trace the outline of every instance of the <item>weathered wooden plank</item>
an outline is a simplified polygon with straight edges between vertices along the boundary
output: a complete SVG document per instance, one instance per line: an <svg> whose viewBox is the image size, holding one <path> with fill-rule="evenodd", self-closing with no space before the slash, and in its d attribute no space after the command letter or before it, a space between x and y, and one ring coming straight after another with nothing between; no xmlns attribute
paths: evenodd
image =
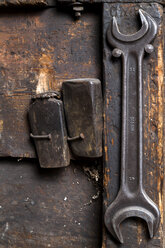
<svg viewBox="0 0 165 248"><path fill-rule="evenodd" d="M100 78L100 73L101 69L100 65L99 44L99 16L96 11L93 13L89 13L82 16L81 20L74 22L71 15L52 9L45 9L47 10L29 12L21 10L13 12L13 10L9 11L0 11L0 24L1 26L0 39L0 104L2 107L0 113L0 131L1 135L0 142L0 156L27 157L35 157L34 148L32 142L29 137L29 130L27 118L27 112L30 103L31 95L44 92L50 89L55 90L60 90L62 81L73 78Z"/></svg>
<svg viewBox="0 0 165 248"><path fill-rule="evenodd" d="M26 7L28 6L32 8L33 7L55 7L57 2L56 0L0 0L0 7Z"/></svg>
<svg viewBox="0 0 165 248"><path fill-rule="evenodd" d="M120 3L137 3L135 4L142 3L159 3L165 5L165 0L117 0L119 1L111 0L80 0L81 3L95 4L96 3L117 3L115 2ZM57 0L57 2L62 3L66 3L75 2L75 0ZM128 10L125 10L125 14L127 12L128 14ZM114 7L114 12L115 10L115 5Z"/></svg>
<svg viewBox="0 0 165 248"><path fill-rule="evenodd" d="M15 159L1 159L0 174L0 247L3 248L56 248L86 248L99 248L101 239L101 197L100 188L101 178L99 178L101 168L99 165L99 172L94 162L90 164L75 162L65 169L41 169L38 164L37 160L26 160L18 161Z"/></svg>
<svg viewBox="0 0 165 248"><path fill-rule="evenodd" d="M165 62L165 8L162 10L164 11L163 16L163 32L164 42L163 47L164 55L164 59L163 61ZM164 126L163 129L164 138L163 143L164 144L163 147L164 147L163 151L164 165L165 163L165 124L162 126ZM163 84L163 97L164 101L163 102L163 106L165 106L165 89L165 84ZM164 233L163 240L163 247L165 247L165 225L163 225L163 235ZM163 194L164 204L165 207L165 190L163 190ZM165 107L164 108L163 114L164 113L163 123L165 123ZM164 64L164 83L165 81L165 63ZM163 212L163 220L165 224L165 215Z"/></svg>
<svg viewBox="0 0 165 248"><path fill-rule="evenodd" d="M46 0L0 0L0 7L16 6L21 6L30 5L34 6L32 5L37 6L46 6L48 5L48 1Z"/></svg>
<svg viewBox="0 0 165 248"><path fill-rule="evenodd" d="M35 6L42 7L53 7L57 5L57 2L66 4L68 3L75 2L75 0L0 0L0 7L9 7L13 6L18 7L31 6L31 7ZM165 0L143 0L145 1L139 0L118 0L118 2L125 3L139 3L143 2L144 3L154 3L152 2L159 3L165 5ZM117 1L113 0L80 0L79 2L90 4L105 3L114 3ZM65 9L65 4L64 7Z"/></svg>
<svg viewBox="0 0 165 248"><path fill-rule="evenodd" d="M163 217L164 213L163 196L164 167L163 164L163 106L163 72L164 68L163 59L163 9L161 5L155 4L142 4L138 5L134 4L105 4L103 14L104 25L103 36L104 49L103 53L104 71L104 81L107 89L104 93L105 97L105 148L104 189L104 211L115 198L119 189L120 169L121 121L121 76L121 59L112 59L112 49L107 45L106 38L106 34L107 28L113 16L116 16L121 31L126 34L133 33L138 30L140 26L138 20L137 15L139 7L151 14L158 24L159 28L157 36L154 42L155 52L149 56L145 56L143 68L144 92L144 181L146 192L154 202L158 204L161 214L161 221L159 230L153 239L149 239L148 231L145 225L145 223L138 219L128 219L122 223L121 228L124 239L124 244L120 246L120 247L125 248L140 247L151 248L158 247L163 248L163 228L164 224ZM119 247L118 243L108 234L107 230L104 229L102 248L112 247L111 248ZM127 13L131 13L128 17ZM117 11L112 11L117 9Z"/></svg>

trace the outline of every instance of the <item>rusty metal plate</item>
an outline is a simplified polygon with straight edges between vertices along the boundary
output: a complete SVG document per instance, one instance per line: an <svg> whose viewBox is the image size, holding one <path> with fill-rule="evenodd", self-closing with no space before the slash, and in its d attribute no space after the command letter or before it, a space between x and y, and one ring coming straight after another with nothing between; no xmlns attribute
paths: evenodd
<svg viewBox="0 0 165 248"><path fill-rule="evenodd" d="M44 98L37 98L31 105L29 111L29 117L31 129L31 136L34 140L39 160L41 167L46 168L55 168L68 166L70 162L70 158L68 145L67 140L67 136L64 117L63 110L63 105L62 101L48 95L48 99L44 93Z"/></svg>
<svg viewBox="0 0 165 248"><path fill-rule="evenodd" d="M71 148L74 154L81 157L98 157L102 156L102 130L103 126L102 115L102 101L101 82L97 79L74 79L72 80L68 80L64 82L62 87L64 106L67 125L68 131L68 135L71 137L79 136L82 134L84 138L82 138L70 141Z"/></svg>

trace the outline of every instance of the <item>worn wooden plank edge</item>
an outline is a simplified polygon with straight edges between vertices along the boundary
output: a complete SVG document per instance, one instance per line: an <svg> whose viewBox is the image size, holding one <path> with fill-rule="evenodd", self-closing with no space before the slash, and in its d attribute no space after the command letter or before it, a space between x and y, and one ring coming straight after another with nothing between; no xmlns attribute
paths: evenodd
<svg viewBox="0 0 165 248"><path fill-rule="evenodd" d="M164 165L165 163L165 155L164 157L165 151L165 108L164 106L163 117L163 124L164 122L163 133L164 137L163 142L164 145L163 146L164 150L163 148L163 155ZM164 55L163 53L164 59L165 62L165 50L164 51L165 47L165 6L163 10L164 11L163 18L163 39L164 37L163 47ZM165 73L164 73L164 77L163 90L163 100L164 98L163 104L165 107ZM164 205L165 207L165 187L163 187L163 191ZM165 247L165 234L163 237L163 247ZM165 225L163 227L163 233L165 233ZM165 215L164 213L163 220L165 224L165 216ZM165 63L164 64L164 72L165 72Z"/></svg>
<svg viewBox="0 0 165 248"><path fill-rule="evenodd" d="M76 2L76 0L0 0L0 7L21 7L28 6L45 7L52 7L56 6L57 1L59 3L65 4L73 2ZM139 0L118 0L118 2L125 3L142 3L140 2L147 3L159 3L165 5L165 0L153 0L155 1L149 0L143 0L145 1ZM116 3L116 1L114 0L79 0L78 2L93 4L98 3Z"/></svg>
<svg viewBox="0 0 165 248"><path fill-rule="evenodd" d="M98 3L158 3L164 5L165 5L165 0L143 0L145 1L141 0L117 0L119 1L111 0L79 0L78 2L91 4ZM57 0L57 2L62 3L72 3L77 1L75 0Z"/></svg>
<svg viewBox="0 0 165 248"><path fill-rule="evenodd" d="M17 7L30 6L42 7L47 6L45 7L50 6L55 6L56 4L56 0L0 0L0 7L15 7L13 6Z"/></svg>

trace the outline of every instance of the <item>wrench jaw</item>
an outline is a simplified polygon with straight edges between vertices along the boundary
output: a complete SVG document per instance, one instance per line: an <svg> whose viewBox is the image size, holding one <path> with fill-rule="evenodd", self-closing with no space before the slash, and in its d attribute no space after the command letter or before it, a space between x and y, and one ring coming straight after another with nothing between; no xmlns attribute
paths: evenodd
<svg viewBox="0 0 165 248"><path fill-rule="evenodd" d="M141 29L137 32L135 34L129 35L122 34L119 30L117 23L117 21L115 17L113 17L112 24L112 35L117 39L120 41L125 42L131 42L136 41L142 38L147 32L149 27L148 22L145 16L146 11L145 13L144 11L140 9L139 12L142 25Z"/></svg>
<svg viewBox="0 0 165 248"><path fill-rule="evenodd" d="M145 40L146 46L154 39L157 33L157 25L155 21L148 13L141 9L139 9L139 13L142 25L141 29L137 32L135 34L129 35L122 34L119 30L119 28L117 22L116 17L113 17L112 21L109 25L107 31L107 40L110 45L114 48L118 48L119 49L124 53L124 51L127 51L127 47L129 47L129 49L132 45L134 49L135 45L137 47L141 50L144 46L144 38L143 38L145 35ZM145 49L147 53L149 50L149 53L154 50L149 49Z"/></svg>
<svg viewBox="0 0 165 248"><path fill-rule="evenodd" d="M146 193L143 189L142 191L141 194L142 199L143 199L142 201L144 205L153 216L154 217L153 220L153 228L151 227L150 222L147 222L148 226L149 234L150 234L150 238L154 238L153 237L156 233L159 227L160 221L160 212L158 207Z"/></svg>
<svg viewBox="0 0 165 248"><path fill-rule="evenodd" d="M117 238L120 243L124 243L123 237L121 233L120 226L121 223L126 219L132 217L138 217L146 221L148 228L151 239L153 236L154 230L153 232L154 226L154 217L150 212L143 208L136 206L132 206L130 207L122 208L122 209L116 212L112 218L111 228L113 228L113 230L112 234L116 233L115 234L115 238L116 236Z"/></svg>
<svg viewBox="0 0 165 248"><path fill-rule="evenodd" d="M145 38L146 44L151 42L155 37L157 33L158 29L156 21L146 12L144 10L140 9L139 12L140 13L142 14L147 21L149 25L148 31L145 36Z"/></svg>
<svg viewBox="0 0 165 248"><path fill-rule="evenodd" d="M137 217L142 219L146 222L148 229L150 238L154 238L153 237L157 231L160 221L160 213L158 208L156 205L148 196L144 191L137 192L133 194L126 193L125 190L120 190L118 195L115 200L107 209L105 215L104 221L107 228L114 238L118 240L120 243L124 243L123 237L120 228L120 224L126 219L132 217Z"/></svg>

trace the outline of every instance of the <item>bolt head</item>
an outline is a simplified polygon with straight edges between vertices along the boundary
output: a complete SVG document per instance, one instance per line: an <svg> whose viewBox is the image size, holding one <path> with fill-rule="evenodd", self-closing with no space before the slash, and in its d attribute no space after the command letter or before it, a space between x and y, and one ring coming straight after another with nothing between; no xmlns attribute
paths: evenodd
<svg viewBox="0 0 165 248"><path fill-rule="evenodd" d="M112 51L112 55L115 57L120 57L122 53L122 51L120 49L116 48Z"/></svg>
<svg viewBox="0 0 165 248"><path fill-rule="evenodd" d="M147 44L145 47L145 51L150 54L151 53L154 51L154 48L152 44Z"/></svg>

